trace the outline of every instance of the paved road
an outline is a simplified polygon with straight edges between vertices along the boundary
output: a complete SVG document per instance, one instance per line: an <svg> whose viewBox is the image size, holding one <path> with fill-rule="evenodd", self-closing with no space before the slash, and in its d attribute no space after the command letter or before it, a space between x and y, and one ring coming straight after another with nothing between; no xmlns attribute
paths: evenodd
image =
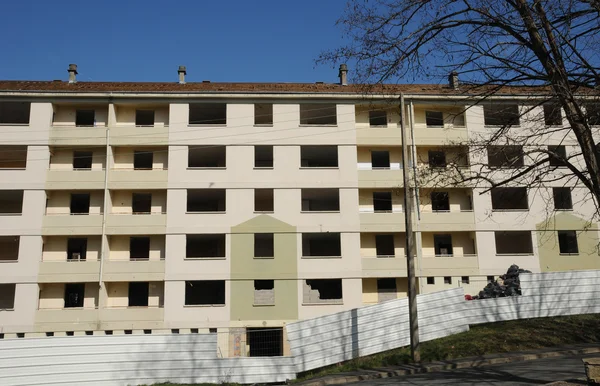
<svg viewBox="0 0 600 386"><path fill-rule="evenodd" d="M417 375L390 378L353 383L347 385L362 386L407 385L476 385L511 386L536 385L542 385L553 381L570 380L585 377L584 367L581 358L586 357L600 357L600 353L589 355L536 360L510 364L496 365L478 368L464 369Z"/></svg>

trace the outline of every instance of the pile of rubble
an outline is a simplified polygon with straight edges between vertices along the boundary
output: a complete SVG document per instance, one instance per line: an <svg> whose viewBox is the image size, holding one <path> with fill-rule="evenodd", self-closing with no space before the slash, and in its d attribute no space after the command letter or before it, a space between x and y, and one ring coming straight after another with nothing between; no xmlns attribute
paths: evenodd
<svg viewBox="0 0 600 386"><path fill-rule="evenodd" d="M466 300L485 299L521 295L521 289L519 275L521 273L532 273L528 270L521 269L516 265L511 265L506 274L502 275L495 281L490 282L477 296L466 295Z"/></svg>

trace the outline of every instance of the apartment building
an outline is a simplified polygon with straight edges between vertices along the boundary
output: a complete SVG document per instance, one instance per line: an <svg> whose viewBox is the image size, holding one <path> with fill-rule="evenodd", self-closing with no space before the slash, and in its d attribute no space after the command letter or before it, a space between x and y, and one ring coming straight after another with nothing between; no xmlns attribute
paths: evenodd
<svg viewBox="0 0 600 386"><path fill-rule="evenodd" d="M494 113L494 104L467 107L464 96L451 85L398 85L366 98L359 87L346 84L345 68L341 68L341 84L185 83L186 68L179 67L179 82L149 83L77 82L77 67L69 66L69 81L0 81L0 338L40 336L220 332L221 354L227 356L250 354L234 342L247 331L281 328L285 323L407 296L403 171L444 168L451 164L468 171L478 160L459 144L475 134L501 124L506 115ZM466 185L447 187L441 179L419 182L415 220L419 292L424 293L460 286L473 295L512 264L537 272L578 269L599 269L597 224L588 220L593 207L581 186L549 185L533 194L525 186L510 186L487 190ZM398 104L390 96L405 93L411 165L403 165ZM549 135L538 146L555 146L567 153L575 151L575 139ZM518 91L501 97L502 112L523 107ZM502 166L503 156L490 148L486 156L488 164ZM287 350L282 331L279 351ZM562 115L548 117L562 125ZM523 150L514 147L514 158Z"/></svg>

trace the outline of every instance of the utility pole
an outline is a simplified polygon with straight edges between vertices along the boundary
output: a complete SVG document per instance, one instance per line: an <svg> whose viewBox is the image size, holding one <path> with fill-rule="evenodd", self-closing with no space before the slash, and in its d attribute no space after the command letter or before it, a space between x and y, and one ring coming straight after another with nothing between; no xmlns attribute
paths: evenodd
<svg viewBox="0 0 600 386"><path fill-rule="evenodd" d="M405 120L405 109L404 96L401 92L400 97L400 117L402 141L403 171L404 203L406 238L407 271L408 281L408 294L409 316L410 336L411 354L414 362L420 362L419 335L417 309L417 291L415 269L414 236L412 219L413 209L413 193L410 187L410 179L409 170L410 159L408 149L408 138Z"/></svg>

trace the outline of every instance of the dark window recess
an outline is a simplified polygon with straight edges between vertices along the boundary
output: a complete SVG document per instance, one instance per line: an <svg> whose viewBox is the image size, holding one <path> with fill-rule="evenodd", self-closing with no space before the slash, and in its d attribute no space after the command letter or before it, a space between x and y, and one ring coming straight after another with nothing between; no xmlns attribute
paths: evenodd
<svg viewBox="0 0 600 386"><path fill-rule="evenodd" d="M385 213L392 212L393 208L392 203L392 192L373 192L373 204L375 213Z"/></svg>
<svg viewBox="0 0 600 386"><path fill-rule="evenodd" d="M149 259L150 255L150 237L139 237L130 237L130 260L140 260Z"/></svg>
<svg viewBox="0 0 600 386"><path fill-rule="evenodd" d="M319 300L342 300L342 279L314 279L312 280L306 280L306 284L314 291L318 291L319 295Z"/></svg>
<svg viewBox="0 0 600 386"><path fill-rule="evenodd" d="M494 276L487 276L487 282L490 283L495 281L494 278Z"/></svg>
<svg viewBox="0 0 600 386"><path fill-rule="evenodd" d="M517 105L513 104L484 104L484 124L487 126L502 126L519 125L520 123L519 110Z"/></svg>
<svg viewBox="0 0 600 386"><path fill-rule="evenodd" d="M461 282L464 284L470 284L470 280L469 276L462 276L461 278Z"/></svg>
<svg viewBox="0 0 600 386"><path fill-rule="evenodd" d="M378 292L396 292L397 290L397 286L396 279L394 278L379 278L381 279L377 279L377 288Z"/></svg>
<svg viewBox="0 0 600 386"><path fill-rule="evenodd" d="M559 249L561 254L579 254L578 247L576 231L558 231Z"/></svg>
<svg viewBox="0 0 600 386"><path fill-rule="evenodd" d="M337 108L335 104L328 104L325 103L321 104L300 104L300 125L337 125Z"/></svg>
<svg viewBox="0 0 600 386"><path fill-rule="evenodd" d="M254 257L274 257L274 233L255 233L254 236Z"/></svg>
<svg viewBox="0 0 600 386"><path fill-rule="evenodd" d="M149 291L149 282L130 282L128 290L128 307L148 307Z"/></svg>
<svg viewBox="0 0 600 386"><path fill-rule="evenodd" d="M136 126L154 126L155 120L155 111L153 110L136 110L136 123L135 121Z"/></svg>
<svg viewBox="0 0 600 386"><path fill-rule="evenodd" d="M279 327L268 327L264 328L247 328L246 333L246 341L249 346L249 357L272 357L283 356L283 328Z"/></svg>
<svg viewBox="0 0 600 386"><path fill-rule="evenodd" d="M274 288L274 280L254 280L254 289L257 290L273 290Z"/></svg>
<svg viewBox="0 0 600 386"><path fill-rule="evenodd" d="M0 145L0 169L25 169L27 165L28 146L18 145Z"/></svg>
<svg viewBox="0 0 600 386"><path fill-rule="evenodd" d="M254 167L259 168L273 168L273 146L267 145L260 145L258 146L254 146Z"/></svg>
<svg viewBox="0 0 600 386"><path fill-rule="evenodd" d="M189 106L189 125L226 125L227 121L226 114L227 116L227 105L224 103L191 103Z"/></svg>
<svg viewBox="0 0 600 386"><path fill-rule="evenodd" d="M338 147L333 145L331 146L301 146L301 167L338 167Z"/></svg>
<svg viewBox="0 0 600 386"><path fill-rule="evenodd" d="M435 283L435 278L433 277L427 277L427 284L430 285L434 285Z"/></svg>
<svg viewBox="0 0 600 386"><path fill-rule="evenodd" d="M70 214L89 214L90 204L90 193L72 193L70 201Z"/></svg>
<svg viewBox="0 0 600 386"><path fill-rule="evenodd" d="M395 256L395 251L394 234L379 234L375 236L376 252L377 257Z"/></svg>
<svg viewBox="0 0 600 386"><path fill-rule="evenodd" d="M217 281L186 281L185 288L185 305L225 305L225 281L221 280Z"/></svg>
<svg viewBox="0 0 600 386"><path fill-rule="evenodd" d="M522 167L524 164L524 157L523 150L522 146L516 145L509 145L505 146L488 146L487 150L488 152L488 165L491 167Z"/></svg>
<svg viewBox="0 0 600 386"><path fill-rule="evenodd" d="M151 213L152 193L132 193L132 210L134 214L147 214Z"/></svg>
<svg viewBox="0 0 600 386"><path fill-rule="evenodd" d="M426 118L426 125L429 127L443 127L444 125L444 121L443 114L442 112L434 111L427 111L425 112Z"/></svg>
<svg viewBox="0 0 600 386"><path fill-rule="evenodd" d="M22 212L24 190L2 190L0 193L0 215L5 214L21 214Z"/></svg>
<svg viewBox="0 0 600 386"><path fill-rule="evenodd" d="M443 211L446 212L450 210L449 197L449 192L432 192L431 195L432 210L435 212L439 212Z"/></svg>
<svg viewBox="0 0 600 386"><path fill-rule="evenodd" d="M428 153L428 157L429 167L446 167L447 163L446 162L446 157L445 152L441 151L429 151Z"/></svg>
<svg viewBox="0 0 600 386"><path fill-rule="evenodd" d="M496 254L525 254L529 255L533 253L533 249L531 233L530 231L497 231L495 234Z"/></svg>
<svg viewBox="0 0 600 386"><path fill-rule="evenodd" d="M562 126L562 120L561 109L559 105L555 104L545 104L543 107L545 125L550 126Z"/></svg>
<svg viewBox="0 0 600 386"><path fill-rule="evenodd" d="M302 256L335 257L341 256L341 237L340 233L326 232L328 233L302 233Z"/></svg>
<svg viewBox="0 0 600 386"><path fill-rule="evenodd" d="M301 189L302 211L340 211L339 193L338 189L321 188L323 189L316 188L314 189Z"/></svg>
<svg viewBox="0 0 600 386"><path fill-rule="evenodd" d="M0 310L5 309L14 309L14 305L15 295L16 284L0 284Z"/></svg>
<svg viewBox="0 0 600 386"><path fill-rule="evenodd" d="M371 151L371 160L372 168L390 169L390 156L389 151Z"/></svg>
<svg viewBox="0 0 600 386"><path fill-rule="evenodd" d="M548 151L552 153L556 156L550 156L549 166L560 167L565 166L561 160L565 160L567 159L566 148L564 145L558 145L554 146L548 146Z"/></svg>
<svg viewBox="0 0 600 386"><path fill-rule="evenodd" d="M254 125L273 125L273 104L269 103L260 103L254 105Z"/></svg>
<svg viewBox="0 0 600 386"><path fill-rule="evenodd" d="M0 261L17 261L18 259L20 243L20 236L0 236Z"/></svg>
<svg viewBox="0 0 600 386"><path fill-rule="evenodd" d="M226 189L187 189L187 212L224 212L226 209Z"/></svg>
<svg viewBox="0 0 600 386"><path fill-rule="evenodd" d="M148 170L153 168L153 151L134 151L134 170Z"/></svg>
<svg viewBox="0 0 600 386"><path fill-rule="evenodd" d="M92 168L93 158L93 152L89 151L74 151L73 156L73 169L78 170L88 170Z"/></svg>
<svg viewBox="0 0 600 386"><path fill-rule="evenodd" d="M30 102L0 102L0 124L28 124L30 119Z"/></svg>
<svg viewBox="0 0 600 386"><path fill-rule="evenodd" d="M84 303L85 283L67 283L65 285L64 308L79 308L83 307Z"/></svg>
<svg viewBox="0 0 600 386"><path fill-rule="evenodd" d="M255 212L274 212L274 189L254 189L254 198Z"/></svg>
<svg viewBox="0 0 600 386"><path fill-rule="evenodd" d="M188 167L193 168L226 168L226 146L203 146L197 147L188 146Z"/></svg>
<svg viewBox="0 0 600 386"><path fill-rule="evenodd" d="M499 210L528 210L528 199L527 188L523 187L501 187L499 188L492 188L491 193L492 209Z"/></svg>
<svg viewBox="0 0 600 386"><path fill-rule="evenodd" d="M186 236L186 258L223 258L227 255L225 251L226 245L226 239L225 234L190 234Z"/></svg>
<svg viewBox="0 0 600 386"><path fill-rule="evenodd" d="M434 238L434 247L436 256L451 256L453 253L452 239L451 235L447 234L437 234L433 236Z"/></svg>
<svg viewBox="0 0 600 386"><path fill-rule="evenodd" d="M554 209L559 210L572 210L573 208L571 192L571 189L567 187L562 187L560 188L553 188Z"/></svg>
<svg viewBox="0 0 600 386"><path fill-rule="evenodd" d="M452 284L452 278L450 277L444 277L444 284Z"/></svg>
<svg viewBox="0 0 600 386"><path fill-rule="evenodd" d="M585 105L586 114L587 118L588 124L592 126L599 126L600 124L600 104L594 103L590 103Z"/></svg>
<svg viewBox="0 0 600 386"><path fill-rule="evenodd" d="M199 329L197 328L191 328L190 331L190 333L194 334L198 334L199 333Z"/></svg>
<svg viewBox="0 0 600 386"><path fill-rule="evenodd" d="M380 110L372 110L374 111L369 111L369 122L370 126L387 126L387 115L386 111Z"/></svg>
<svg viewBox="0 0 600 386"><path fill-rule="evenodd" d="M95 126L95 110L76 110L76 126Z"/></svg>
<svg viewBox="0 0 600 386"><path fill-rule="evenodd" d="M67 243L67 261L77 261L86 260L87 246L87 238L68 238Z"/></svg>

